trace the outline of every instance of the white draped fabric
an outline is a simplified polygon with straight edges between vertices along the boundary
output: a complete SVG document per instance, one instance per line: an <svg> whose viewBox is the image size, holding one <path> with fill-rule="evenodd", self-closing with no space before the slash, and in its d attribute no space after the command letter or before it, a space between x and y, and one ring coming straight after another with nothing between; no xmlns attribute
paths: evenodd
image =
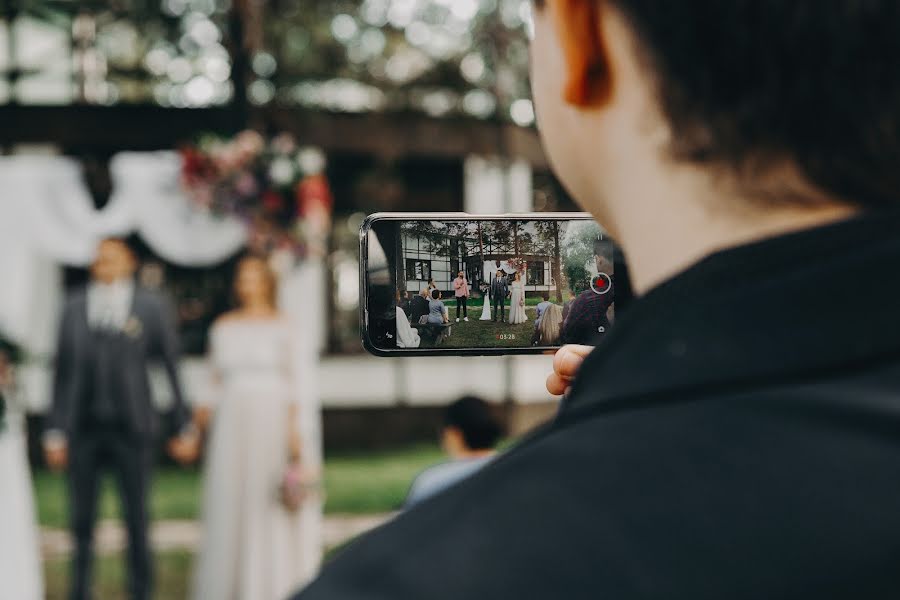
<svg viewBox="0 0 900 600"><path fill-rule="evenodd" d="M113 158L110 168L114 192L108 204L100 211L95 209L77 163L70 158L57 156L17 156L0 158L0 278L4 288L0 298L0 333L35 351L45 352L50 342L47 331L35 331L55 323L53 317L60 291L56 264L83 266L90 263L98 241L104 237L137 233L153 250L167 261L184 266L203 266L218 263L239 250L245 242L245 227L237 219L216 216L196 209L178 185L182 158L175 152L121 153Z"/></svg>
<svg viewBox="0 0 900 600"><path fill-rule="evenodd" d="M24 421L19 411L8 414L6 428L0 431L0 479L3 491L0 495L0 579L2 586L0 597L27 600L39 600L44 597L38 536L31 477L28 467Z"/></svg>
<svg viewBox="0 0 900 600"><path fill-rule="evenodd" d="M483 281L488 282L488 289L484 295L483 307L482 314L479 320L488 321L492 319L490 301L490 283L493 279L496 268L496 263L493 261L485 261L483 268Z"/></svg>

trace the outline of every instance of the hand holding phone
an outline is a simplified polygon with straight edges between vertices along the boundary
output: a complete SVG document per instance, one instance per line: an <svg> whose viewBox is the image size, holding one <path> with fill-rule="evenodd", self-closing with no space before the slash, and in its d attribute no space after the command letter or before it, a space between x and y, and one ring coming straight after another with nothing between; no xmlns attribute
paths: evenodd
<svg viewBox="0 0 900 600"><path fill-rule="evenodd" d="M559 349L554 356L553 365L553 371L548 377L546 383L547 390L551 395L558 396L566 394L573 380L580 369L585 358L594 350L594 346L574 345L567 345Z"/></svg>

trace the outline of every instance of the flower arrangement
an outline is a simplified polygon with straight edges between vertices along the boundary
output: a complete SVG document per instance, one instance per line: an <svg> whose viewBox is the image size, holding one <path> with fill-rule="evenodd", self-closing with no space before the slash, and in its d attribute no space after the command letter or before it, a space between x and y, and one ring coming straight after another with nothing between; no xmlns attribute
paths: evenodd
<svg viewBox="0 0 900 600"><path fill-rule="evenodd" d="M511 257L506 260L507 265L511 268L518 272L523 273L526 271L527 263L523 258L519 257Z"/></svg>
<svg viewBox="0 0 900 600"><path fill-rule="evenodd" d="M299 146L290 134L279 134L268 141L256 131L246 130L229 139L211 135L202 136L197 143L182 148L182 184L195 209L219 215L240 218L248 227L248 245L252 251L266 255L289 252L299 258L324 253L331 220L332 198L324 173L325 161L323 153L318 149Z"/></svg>

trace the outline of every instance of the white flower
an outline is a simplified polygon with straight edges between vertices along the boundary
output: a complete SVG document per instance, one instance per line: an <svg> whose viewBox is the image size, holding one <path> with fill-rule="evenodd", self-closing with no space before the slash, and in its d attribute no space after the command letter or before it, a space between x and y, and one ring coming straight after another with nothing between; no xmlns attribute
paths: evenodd
<svg viewBox="0 0 900 600"><path fill-rule="evenodd" d="M274 160L271 165L269 171L269 177L276 185L286 185L291 183L294 177L295 170L292 163L289 159L281 157Z"/></svg>
<svg viewBox="0 0 900 600"><path fill-rule="evenodd" d="M325 171L326 159L324 154L320 149L313 147L304 147L297 153L297 162L302 173L306 176L318 175Z"/></svg>

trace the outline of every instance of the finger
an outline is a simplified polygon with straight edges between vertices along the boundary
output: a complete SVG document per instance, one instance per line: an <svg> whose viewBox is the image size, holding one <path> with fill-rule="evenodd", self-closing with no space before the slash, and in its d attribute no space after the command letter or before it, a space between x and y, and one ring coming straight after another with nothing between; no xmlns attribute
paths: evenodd
<svg viewBox="0 0 900 600"><path fill-rule="evenodd" d="M546 387L549 393L554 396L560 396L564 395L570 385L570 381L561 377L555 373L553 373L548 376L546 383Z"/></svg>
<svg viewBox="0 0 900 600"><path fill-rule="evenodd" d="M593 350L593 347L580 345L568 345L561 348L554 357L554 373L563 378L573 378L577 373L586 356Z"/></svg>

